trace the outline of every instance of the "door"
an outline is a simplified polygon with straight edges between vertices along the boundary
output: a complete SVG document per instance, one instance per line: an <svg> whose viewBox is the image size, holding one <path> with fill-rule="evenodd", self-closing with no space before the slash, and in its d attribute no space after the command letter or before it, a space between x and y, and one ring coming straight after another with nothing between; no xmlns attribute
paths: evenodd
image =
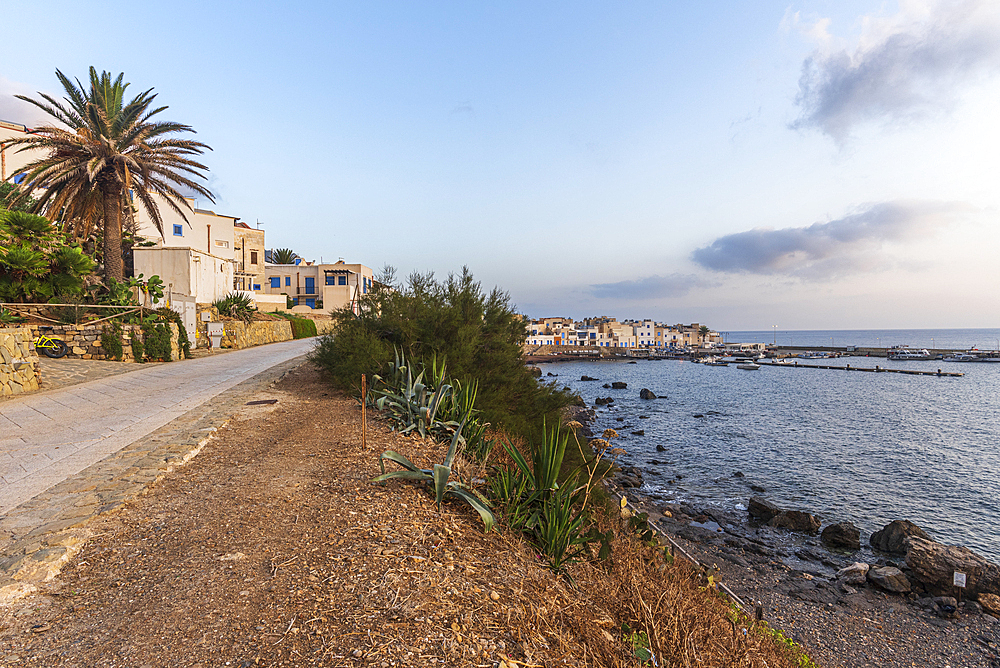
<svg viewBox="0 0 1000 668"><path fill-rule="evenodd" d="M316 300L315 298L307 298L306 301L306 305L309 307L314 309Z"/></svg>
<svg viewBox="0 0 1000 668"><path fill-rule="evenodd" d="M305 277L305 284L306 294L316 294L315 287L315 277Z"/></svg>

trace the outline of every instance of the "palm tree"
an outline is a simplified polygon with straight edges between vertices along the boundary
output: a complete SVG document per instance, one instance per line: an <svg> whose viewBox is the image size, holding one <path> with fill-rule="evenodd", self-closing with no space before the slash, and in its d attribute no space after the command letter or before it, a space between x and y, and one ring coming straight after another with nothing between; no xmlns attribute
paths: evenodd
<svg viewBox="0 0 1000 668"><path fill-rule="evenodd" d="M106 278L123 279L122 238L122 216L131 213L131 196L137 198L161 235L163 223L156 198L161 198L187 222L184 208L192 209L176 187L184 187L215 202L212 193L194 178L203 179L208 167L190 158L212 149L204 143L172 137L175 133L194 132L190 126L173 122L150 120L168 107L152 107L156 96L150 88L126 103L123 98L128 85L120 73L114 81L108 71L100 74L91 66L89 88L85 88L77 78L76 85L57 69L56 74L67 95L61 102L41 93L44 103L21 95L17 97L38 107L70 129L49 126L36 129L32 136L12 142L23 150L40 149L47 155L25 166L26 178L17 199L27 198L35 191L41 192L32 210L60 219L79 236L88 236L100 220L103 230L103 255Z"/></svg>
<svg viewBox="0 0 1000 668"><path fill-rule="evenodd" d="M287 248L273 249L271 253L272 257L272 262L275 264L293 264L299 256L291 249Z"/></svg>

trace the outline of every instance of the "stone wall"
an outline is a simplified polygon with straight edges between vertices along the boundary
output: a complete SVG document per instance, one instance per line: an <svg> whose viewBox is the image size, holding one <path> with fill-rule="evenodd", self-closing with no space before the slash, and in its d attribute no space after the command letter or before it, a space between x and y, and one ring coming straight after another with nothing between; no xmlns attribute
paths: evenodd
<svg viewBox="0 0 1000 668"><path fill-rule="evenodd" d="M221 344L221 348L231 348L240 349L277 342L291 340L292 336L291 325L288 321L257 321L247 324L240 321L224 321L224 334Z"/></svg>
<svg viewBox="0 0 1000 668"><path fill-rule="evenodd" d="M39 386L40 376L40 368L38 358L33 346L33 337L30 329L26 327L15 327L13 328L0 328L0 396L9 396L37 390Z"/></svg>
<svg viewBox="0 0 1000 668"><path fill-rule="evenodd" d="M68 350L66 358L79 359L113 360L113 358L108 358L101 344L101 335L105 327L111 327L108 322L96 325L76 326L72 325L52 326L51 330L47 329L42 333L62 340L66 343ZM130 343L132 331L141 338L142 334L140 325L122 325L123 362L134 362ZM171 362L180 359L179 330L175 323L166 323L171 332ZM32 340L41 333L38 325L25 325L25 329L30 329Z"/></svg>

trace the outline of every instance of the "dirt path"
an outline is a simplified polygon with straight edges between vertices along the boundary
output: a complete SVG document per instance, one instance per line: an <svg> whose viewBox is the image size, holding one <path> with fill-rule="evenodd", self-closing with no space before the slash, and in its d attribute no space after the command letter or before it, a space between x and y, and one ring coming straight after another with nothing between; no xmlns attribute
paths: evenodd
<svg viewBox="0 0 1000 668"><path fill-rule="evenodd" d="M658 565L644 546L617 552L615 570L626 579L613 580L603 567L573 566L577 589L552 574L519 537L501 533L483 534L478 518L468 507L447 504L440 513L425 490L400 481L382 486L368 482L378 472L377 455L387 449L399 450L424 467L442 455L441 446L399 436L370 419L366 446L362 446L358 403L328 390L307 363L256 399L278 399L276 404L247 406L211 439L199 455L113 514L92 522L93 537L57 578L0 614L0 667L111 668L306 666L481 666L485 667L635 665L617 631L629 610L626 604L644 581L658 606L669 592L670 615L683 631L663 641L705 652L727 644L736 648L739 666L789 666L767 642L738 632L717 599L683 567Z"/></svg>

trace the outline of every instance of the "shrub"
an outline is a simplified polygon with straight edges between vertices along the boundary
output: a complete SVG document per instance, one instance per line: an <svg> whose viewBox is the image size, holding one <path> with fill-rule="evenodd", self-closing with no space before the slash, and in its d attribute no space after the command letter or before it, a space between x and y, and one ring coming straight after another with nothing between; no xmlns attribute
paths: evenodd
<svg viewBox="0 0 1000 668"><path fill-rule="evenodd" d="M387 267L357 305L356 311L348 308L333 312L337 332L322 336L311 357L333 385L356 390L362 374L385 374L394 360L394 348L401 350L409 360L448 359L451 378L467 383L478 380L477 408L483 412L483 421L517 435L539 435L543 417L557 422L559 409L573 402L570 392L536 382L522 361L522 346L527 334L524 320L516 314L507 294L497 288L486 294L467 269L442 281L435 280L432 275L411 274L406 286L394 285L394 271Z"/></svg>
<svg viewBox="0 0 1000 668"><path fill-rule="evenodd" d="M315 322L311 319L291 318L289 320L291 325L292 333L294 339L299 339L317 336L317 330Z"/></svg>
<svg viewBox="0 0 1000 668"><path fill-rule="evenodd" d="M146 358L152 361L163 361L167 362L171 360L171 331L168 325L162 322L148 321L142 325L142 328L144 341L143 342Z"/></svg>
<svg viewBox="0 0 1000 668"><path fill-rule="evenodd" d="M187 332L180 314L168 307L162 307L153 311L153 314L165 322L172 322L177 325L179 333L178 345L182 353L186 359L191 359L190 341L188 337Z"/></svg>
<svg viewBox="0 0 1000 668"><path fill-rule="evenodd" d="M122 361L124 356L122 333L122 327L120 323L116 321L112 321L109 325L104 327L101 334L101 345L107 359L113 359L117 361Z"/></svg>
<svg viewBox="0 0 1000 668"><path fill-rule="evenodd" d="M144 345L142 339L142 337L133 330L130 334L130 343L134 360L141 363L145 361L144 354Z"/></svg>

